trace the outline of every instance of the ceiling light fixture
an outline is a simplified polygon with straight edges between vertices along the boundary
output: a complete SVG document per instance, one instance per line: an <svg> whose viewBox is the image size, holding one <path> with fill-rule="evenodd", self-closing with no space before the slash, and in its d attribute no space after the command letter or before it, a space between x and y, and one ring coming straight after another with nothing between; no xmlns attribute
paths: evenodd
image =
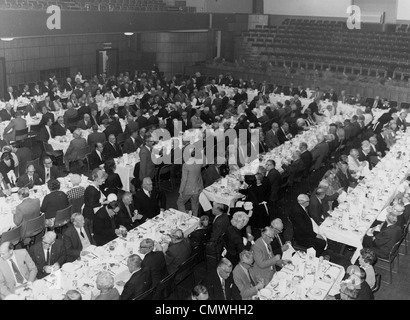
<svg viewBox="0 0 410 320"><path fill-rule="evenodd" d="M5 41L12 41L15 39L11 37L3 37L1 38L0 39L0 40Z"/></svg>
<svg viewBox="0 0 410 320"><path fill-rule="evenodd" d="M129 32L125 32L124 35L129 36L131 36L135 33Z"/></svg>

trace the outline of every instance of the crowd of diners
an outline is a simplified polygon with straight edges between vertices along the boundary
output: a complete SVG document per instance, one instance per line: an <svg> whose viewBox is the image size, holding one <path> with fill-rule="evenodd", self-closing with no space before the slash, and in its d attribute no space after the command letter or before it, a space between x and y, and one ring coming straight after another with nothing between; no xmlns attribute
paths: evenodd
<svg viewBox="0 0 410 320"><path fill-rule="evenodd" d="M391 107L377 97L368 104L359 95L348 98L343 90L339 95L332 89L324 91L317 87L309 98L304 87L290 85L281 92L278 87L221 74L209 80L198 72L187 80L162 77L156 65L151 72L125 72L116 76L98 75L84 80L79 72L73 82L69 76L62 84L53 76L31 90L26 86L22 92L14 92L12 87L8 88L9 98L26 97L31 102L17 111L6 97L0 115L2 121L10 121L4 132L0 162L0 196L9 197L14 186L19 187L18 195L22 203L17 206L14 221L17 226L42 213L46 214L46 232L35 244L24 239L20 250L7 243L0 245L0 254L4 261L10 261L23 254L27 261L21 271L24 284L39 279L60 268L64 263L76 260L89 244L103 245L118 237L121 225L130 230L167 208L167 194L158 189L156 172L163 164L154 163L151 156L153 147L159 140L157 129L168 130L171 136L179 133L174 130L177 120L183 131L201 127L205 124L214 129L229 130L235 117L234 130L247 129L249 136L259 128L259 140L249 139L243 148L225 143L226 154L216 156L217 164L197 164L196 159L202 156L192 152L184 164L173 164L172 177L180 180L178 209L187 212L186 204L190 201L192 213L200 218L199 227L186 238L180 229L172 230L170 245L162 247L150 239L144 239L140 248L141 257L134 254L129 257L127 264L132 275L121 295L116 291L111 274L103 273L97 277L97 286L101 293L96 299L133 299L174 271L199 248L203 248L207 257L208 274L192 291L191 299L222 299L231 300L250 299L272 279L274 272L290 262L281 258L288 246L296 244L314 248L318 257L325 255L326 241L313 231L313 221L319 226L328 215L328 210L337 207L340 193L355 187L367 170L371 170L395 142L397 130L405 131L407 111ZM214 202L212 210L204 211L199 204L199 195L205 187L246 165L254 147L259 155L268 152L337 113L337 103L363 105L352 118L329 124L326 134L317 134L317 145L310 151L306 140L277 171L275 160L268 160L255 174L245 176L246 188L241 191L254 209L233 208ZM365 238L357 274L347 274L347 278L362 279L361 291L347 281L341 287L340 299L373 299L371 288L375 283L373 266L378 257L386 257L409 217L410 191L397 196L380 231L374 231L373 237ZM42 113L42 122L34 140L42 145L52 137L66 135L69 129L73 134L63 173L53 157L43 155L38 166L25 164L35 158L32 149L14 142L15 131L27 127L25 116ZM90 185L86 188L80 186L81 178L76 172L71 172L72 189L66 193L60 190L59 178L73 170L67 163L77 160L74 153L79 146L89 146ZM139 151L140 162L135 165L132 192L125 192L113 159ZM299 194L285 216L278 208L278 204L294 186L314 174L323 175L319 184L311 193ZM59 236L53 227L56 211L75 203L78 209L73 213L70 225ZM0 281L1 299L13 294L18 278ZM50 191L41 202L30 197L29 189L45 183ZM270 93L284 93L287 100L268 105L259 118L256 111L260 106L268 104ZM117 104L115 98L137 96L134 103ZM373 108L390 109L374 122ZM253 101L248 103L247 88L259 90ZM69 291L65 299L82 299L79 292ZM48 248L55 252L47 262L37 256L45 255ZM114 101L113 108L99 108L96 103ZM303 108L300 97L313 99L307 108ZM87 139L82 138L79 129L92 129ZM228 97L223 87L233 87L233 95ZM69 98L61 99L58 93L71 92ZM42 93L48 94L44 101L35 100ZM62 110L65 114L56 118L52 112ZM125 130L121 128L120 119L126 120ZM379 239L391 236L387 244ZM325 111L319 106L326 101Z"/></svg>

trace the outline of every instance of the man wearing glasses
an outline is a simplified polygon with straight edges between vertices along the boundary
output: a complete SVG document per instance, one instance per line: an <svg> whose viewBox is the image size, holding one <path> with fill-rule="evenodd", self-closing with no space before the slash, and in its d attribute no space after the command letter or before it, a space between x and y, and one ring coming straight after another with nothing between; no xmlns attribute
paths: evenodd
<svg viewBox="0 0 410 320"><path fill-rule="evenodd" d="M28 253L25 249L15 250L13 245L7 241L0 245L0 298L3 299L10 294L14 294L16 287L20 286L23 284L30 284L36 280L37 270L36 266Z"/></svg>
<svg viewBox="0 0 410 320"><path fill-rule="evenodd" d="M271 247L271 243L275 238L275 233L274 229L268 226L263 229L261 237L257 239L252 247L252 251L254 252L254 256L255 264L253 268L256 278L263 279L265 284L270 282L276 270L275 266L283 267L285 264L289 263L289 261L281 259L280 255L274 255Z"/></svg>
<svg viewBox="0 0 410 320"><path fill-rule="evenodd" d="M291 241L285 241L285 239L283 233L284 226L282 220L279 218L275 218L277 219L272 220L270 225L273 229L275 233L275 238L272 240L271 245L273 253L273 254L282 256L283 252L287 250L289 248L290 242Z"/></svg>
<svg viewBox="0 0 410 320"><path fill-rule="evenodd" d="M47 276L47 275L60 269L61 267L67 260L66 251L63 243L61 239L56 239L56 235L54 231L49 231L44 234L41 242L36 243L35 245L31 247L29 251L30 255L34 262L38 270L37 279L41 279Z"/></svg>
<svg viewBox="0 0 410 320"><path fill-rule="evenodd" d="M35 171L35 169L34 165L28 165L25 174L20 176L17 181L17 186L20 188L24 187L33 188L34 185L41 185L42 183L39 176Z"/></svg>
<svg viewBox="0 0 410 320"><path fill-rule="evenodd" d="M50 157L46 156L43 161L44 166L40 167L38 171L39 176L42 182L46 183L50 180L55 180L60 177L59 171L57 167L52 165L54 164L53 163Z"/></svg>

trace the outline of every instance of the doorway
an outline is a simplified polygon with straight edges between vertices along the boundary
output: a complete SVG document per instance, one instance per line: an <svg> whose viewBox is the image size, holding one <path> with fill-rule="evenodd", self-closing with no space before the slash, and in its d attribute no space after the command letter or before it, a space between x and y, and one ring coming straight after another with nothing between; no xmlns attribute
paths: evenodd
<svg viewBox="0 0 410 320"><path fill-rule="evenodd" d="M118 49L104 49L102 50L97 50L97 74L99 75L105 72L107 76L114 75L118 75L119 56L119 52Z"/></svg>

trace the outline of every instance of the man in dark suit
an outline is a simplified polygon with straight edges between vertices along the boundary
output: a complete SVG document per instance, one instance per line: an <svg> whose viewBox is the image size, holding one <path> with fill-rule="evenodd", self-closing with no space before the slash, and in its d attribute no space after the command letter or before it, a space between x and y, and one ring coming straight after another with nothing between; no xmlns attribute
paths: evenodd
<svg viewBox="0 0 410 320"><path fill-rule="evenodd" d="M53 162L49 156L45 156L43 160L43 166L38 167L38 173L41 181L44 183L48 182L50 180L56 180L60 175L58 168L55 166L53 166Z"/></svg>
<svg viewBox="0 0 410 320"><path fill-rule="evenodd" d="M325 216L324 207L325 190L321 188L317 188L310 198L310 202L308 210L309 216L315 221L317 225L321 224L325 218Z"/></svg>
<svg viewBox="0 0 410 320"><path fill-rule="evenodd" d="M210 300L242 300L240 292L233 279L232 272L233 267L231 262L227 258L222 258L218 264L217 268L207 273L207 274L202 283L208 290Z"/></svg>
<svg viewBox="0 0 410 320"><path fill-rule="evenodd" d="M208 242L206 245L206 250L207 254L212 255L219 255L222 251L222 245L221 241L230 223L229 217L225 211L225 205L215 202L214 201L212 209L212 213L215 217L213 220L211 227L211 234Z"/></svg>
<svg viewBox="0 0 410 320"><path fill-rule="evenodd" d="M95 242L91 232L90 224L84 220L84 216L80 213L76 212L71 215L71 223L68 227L63 234L63 241L66 252L67 258L67 262L72 262L76 260L80 257L81 252L86 249L90 245L95 245Z"/></svg>
<svg viewBox="0 0 410 320"><path fill-rule="evenodd" d="M143 268L149 269L151 274L152 286L154 287L163 279L168 275L167 267L165 258L161 247L161 251L153 251L154 247L154 241L148 238L141 241L140 246L139 252L144 255L145 255L141 266Z"/></svg>
<svg viewBox="0 0 410 320"><path fill-rule="evenodd" d="M402 132L406 132L407 124L406 120L407 114L407 112L406 111L402 111L396 121L398 129L404 131Z"/></svg>
<svg viewBox="0 0 410 320"><path fill-rule="evenodd" d="M88 144L92 149L98 142L104 144L107 140L105 134L102 132L98 132L98 127L97 125L93 125L92 128L93 132L87 136L87 141Z"/></svg>
<svg viewBox="0 0 410 320"><path fill-rule="evenodd" d="M305 174L303 175L307 176L311 167L313 160L311 152L308 149L308 147L306 143L305 142L301 142L299 146L300 153L301 151L300 157L304 164L305 170Z"/></svg>
<svg viewBox="0 0 410 320"><path fill-rule="evenodd" d="M348 188L349 187L354 187L357 185L357 181L351 174L348 169L348 163L343 161L338 164L339 167L336 173L336 175L342 187L346 192Z"/></svg>
<svg viewBox="0 0 410 320"><path fill-rule="evenodd" d="M127 124L124 133L129 134L130 134L135 131L138 132L139 130L139 125L138 123L134 121L134 117L132 115L128 115L127 118Z"/></svg>
<svg viewBox="0 0 410 320"><path fill-rule="evenodd" d="M85 113L82 120L78 121L77 126L77 128L79 128L83 130L87 130L91 128L92 126L91 120L90 119L90 115L86 113Z"/></svg>
<svg viewBox="0 0 410 320"><path fill-rule="evenodd" d="M69 76L67 79L66 77L66 81L62 84L62 91L68 91L66 92L73 91L74 88L72 82L71 84L71 79Z"/></svg>
<svg viewBox="0 0 410 320"><path fill-rule="evenodd" d="M122 195L122 199L118 201L120 207L120 211L118 213L116 217L116 224L124 226L127 230L130 230L138 226L137 218L137 214L134 213L135 208L134 206L132 193L128 192L126 192Z"/></svg>
<svg viewBox="0 0 410 320"><path fill-rule="evenodd" d="M54 231L49 231L44 234L41 242L37 242L34 246L29 249L29 253L38 270L37 279L41 279L45 277L52 272L59 270L62 266L67 260L65 248L62 240L56 239L56 235Z"/></svg>
<svg viewBox="0 0 410 320"><path fill-rule="evenodd" d="M328 155L329 151L329 147L327 143L324 138L323 134L320 133L316 135L318 143L311 151L312 159L312 168L313 170L317 170L321 167L324 160L327 155Z"/></svg>
<svg viewBox="0 0 410 320"><path fill-rule="evenodd" d="M110 135L118 136L121 132L122 134L121 124L120 126L119 122L114 120L109 123L107 119L103 119L105 120L102 120L102 123L105 128L104 131L103 131L106 136L107 140Z"/></svg>
<svg viewBox="0 0 410 320"><path fill-rule="evenodd" d="M142 217L138 216L137 218L138 222L143 222L147 219L150 219L156 216L160 213L160 208L165 209L166 205L166 200L163 194L158 192L156 188L153 188L152 182L151 178L148 177L143 179L142 183L141 188L134 196L134 206L138 211L138 215L142 215Z"/></svg>
<svg viewBox="0 0 410 320"><path fill-rule="evenodd" d="M29 165L26 170L26 173L20 176L17 181L17 187L22 188L24 187L33 188L34 185L42 185L43 183L35 169L34 165Z"/></svg>
<svg viewBox="0 0 410 320"><path fill-rule="evenodd" d="M294 240L300 245L307 247L313 247L316 251L316 256L319 257L322 253L326 245L326 241L319 235L314 232L312 222L307 210L307 208L309 205L309 197L304 194L300 194L297 199L298 203L292 210L289 217L293 227L294 233Z"/></svg>
<svg viewBox="0 0 410 320"><path fill-rule="evenodd" d="M124 285L124 288L120 297L120 300L132 300L152 287L151 277L149 269L145 268L142 268L142 260L137 254L133 254L128 257L127 261L127 265L128 269L131 274L131 278L125 283L121 281L118 285Z"/></svg>
<svg viewBox="0 0 410 320"><path fill-rule="evenodd" d="M394 245L400 238L402 234L402 228L397 225L397 216L392 212L388 212L386 216L386 221L370 229L368 233L372 236L366 235L363 240L363 247L367 247L371 249L377 256L384 259L388 259L391 250Z"/></svg>
<svg viewBox="0 0 410 320"><path fill-rule="evenodd" d="M6 104L5 108L0 111L0 116L2 121L10 121L15 115L15 111L14 113L13 107L10 103L6 103Z"/></svg>
<svg viewBox="0 0 410 320"><path fill-rule="evenodd" d="M267 179L268 177L270 187L269 204L271 213L274 214L273 209L275 206L276 202L279 198L278 192L280 187L282 184L282 177L278 170L275 168L276 164L274 160L268 160L266 163L267 175Z"/></svg>
<svg viewBox="0 0 410 320"><path fill-rule="evenodd" d="M62 116L58 116L57 120L52 127L52 137L59 136L65 136L67 132L68 129L64 122L64 118Z"/></svg>
<svg viewBox="0 0 410 320"><path fill-rule="evenodd" d="M280 144L282 144L291 139L291 135L289 132L289 124L286 122L285 121L279 129L278 128L277 135L278 139Z"/></svg>
<svg viewBox="0 0 410 320"><path fill-rule="evenodd" d="M179 266L190 257L192 248L189 239L185 238L183 233L181 229L173 229L170 234L171 241L169 245L165 245L161 248L164 253L168 272L171 274L178 270ZM161 246L158 243L157 250L158 252ZM180 279L176 279L177 281Z"/></svg>
<svg viewBox="0 0 410 320"><path fill-rule="evenodd" d="M53 133L52 124L53 124L52 119L47 119L47 123L44 124L41 128L39 132L36 137L36 140L42 143L43 142L49 143L48 142L48 140L53 137Z"/></svg>
<svg viewBox="0 0 410 320"><path fill-rule="evenodd" d="M115 217L119 212L120 208L117 202L114 201L99 209L96 213L93 220L93 224L94 238L97 246L102 246L116 238L120 234L119 230L116 226Z"/></svg>
<svg viewBox="0 0 410 320"><path fill-rule="evenodd" d="M265 139L265 142L269 150L269 151L275 148L280 145L280 143L278 139L278 135L277 134L279 129L279 125L275 122L273 122L271 128L272 126L271 130L267 131Z"/></svg>
<svg viewBox="0 0 410 320"><path fill-rule="evenodd" d="M130 137L125 140L122 151L125 153L129 154L130 153L136 152L139 146L138 142L136 140L138 133L139 132L135 131L131 133Z"/></svg>
<svg viewBox="0 0 410 320"><path fill-rule="evenodd" d="M97 142L95 145L95 150L90 153L89 158L88 156L90 170L93 170L98 167L105 163L106 159L107 160L103 152L103 145L101 142Z"/></svg>
<svg viewBox="0 0 410 320"><path fill-rule="evenodd" d="M211 164L204 170L201 172L204 188L206 188L211 185L216 181L221 178L220 164Z"/></svg>
<svg viewBox="0 0 410 320"><path fill-rule="evenodd" d="M140 164L139 179L141 182L144 178L149 177L152 179L154 178L155 170L155 164L152 159L153 157L152 153L153 147L153 138L151 135L147 134L145 137L144 144L140 146L139 159L140 157Z"/></svg>
<svg viewBox="0 0 410 320"><path fill-rule="evenodd" d="M99 110L93 109L91 109L90 121L91 121L92 126L98 125L97 126L101 124L100 119L100 115L98 111Z"/></svg>
<svg viewBox="0 0 410 320"><path fill-rule="evenodd" d="M123 153L118 143L116 143L116 138L114 134L112 134L108 136L108 141L105 143L103 151L103 155L104 155L106 159L115 158L121 157Z"/></svg>
<svg viewBox="0 0 410 320"><path fill-rule="evenodd" d="M279 218L275 218L277 219L272 220L270 224L270 225L273 229L275 233L274 240L273 238L271 244L273 255L280 255L281 258L283 253L283 252L287 250L289 247L288 242L285 238L283 233L284 227L282 220ZM280 266L276 266L277 269Z"/></svg>

